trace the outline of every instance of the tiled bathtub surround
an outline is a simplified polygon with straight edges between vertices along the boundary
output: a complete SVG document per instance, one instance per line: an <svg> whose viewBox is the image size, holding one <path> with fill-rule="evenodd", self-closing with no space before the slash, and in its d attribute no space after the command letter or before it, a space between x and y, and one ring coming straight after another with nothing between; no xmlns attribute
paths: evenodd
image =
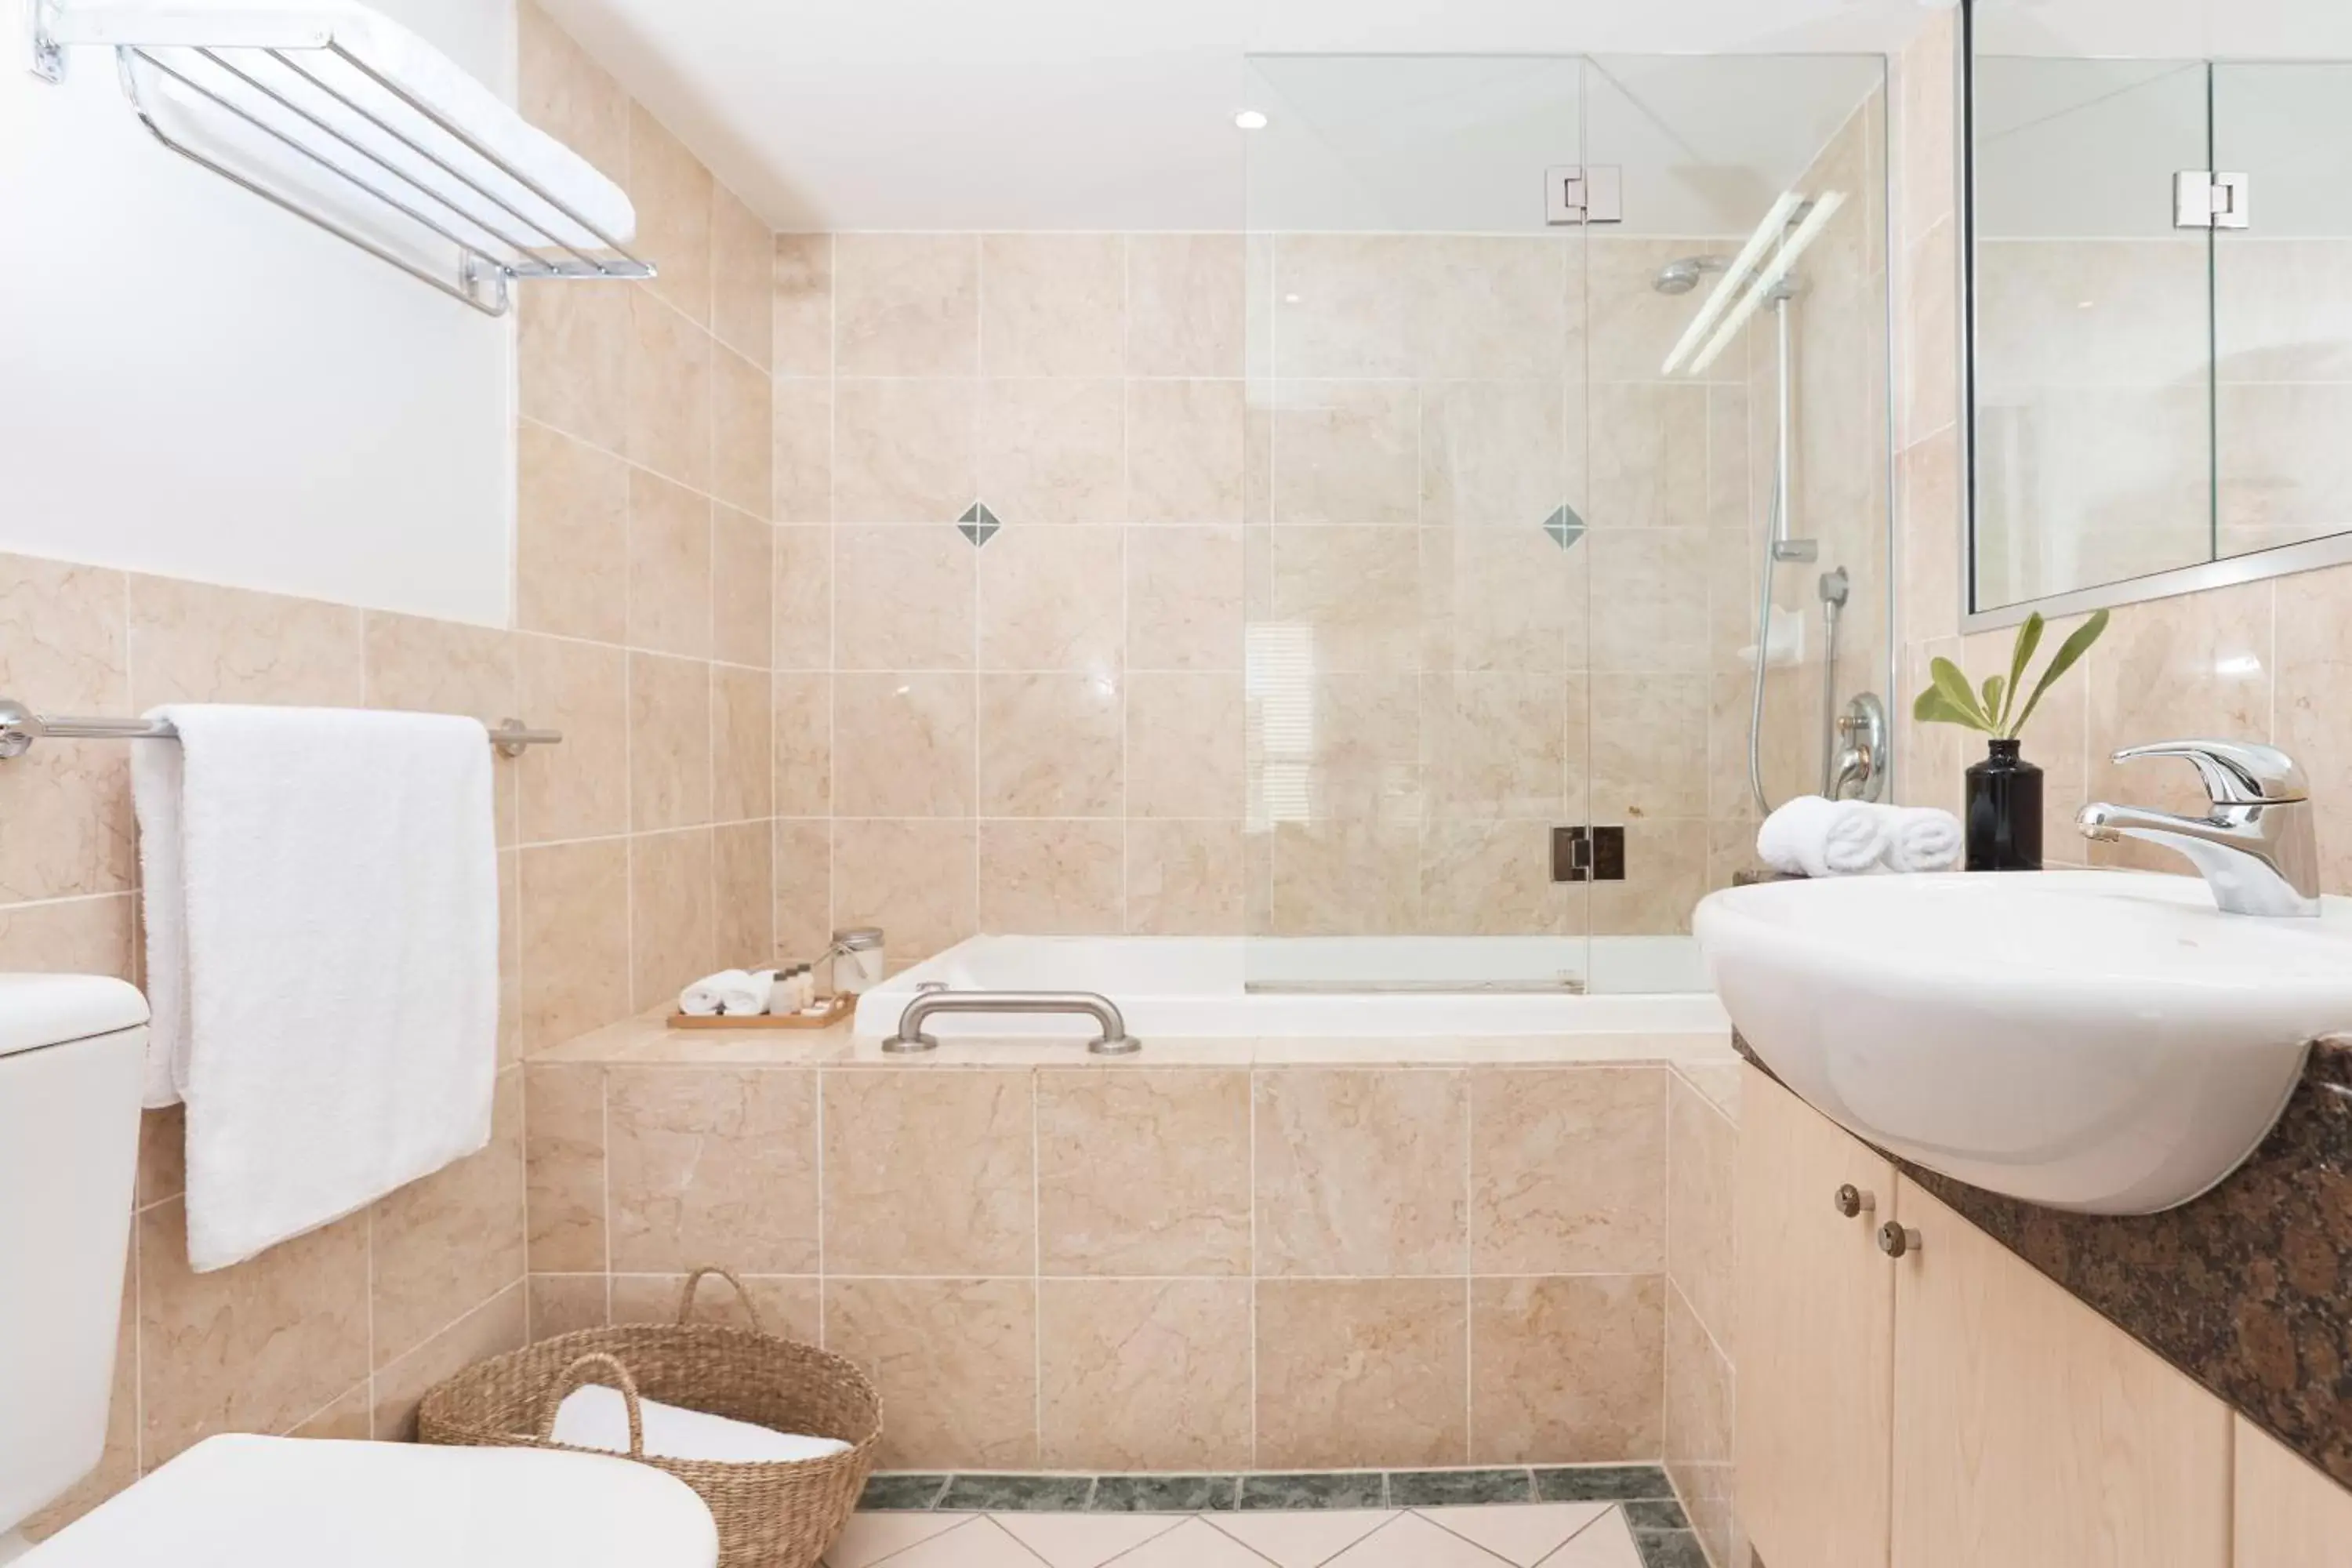
<svg viewBox="0 0 2352 1568"><path fill-rule="evenodd" d="M561 727L567 742L498 765L505 1060L490 1148L336 1224L218 1274L192 1275L185 1261L176 1112L148 1116L108 1450L100 1469L35 1525L50 1530L208 1434L234 1429L351 1436L399 1436L424 1389L472 1359L520 1342L526 1328L522 1054L638 1010L718 960L767 951L771 901L769 354L772 236L670 136L528 4L521 16L522 110L626 184L662 279L651 285L542 285L520 290L520 421L516 626L459 625L137 574L0 554L0 691L50 712L135 713L163 701L232 701L436 710ZM125 742L49 742L0 768L0 968L139 975L136 860Z"/></svg>
<svg viewBox="0 0 2352 1568"><path fill-rule="evenodd" d="M593 1060L589 1041L527 1066L533 1332L667 1315L685 1268L716 1258L743 1270L766 1320L870 1365L891 1405L886 1467L1176 1471L1655 1461L1668 1452L1670 1106L1676 1073L1665 1065L1251 1066L1247 1051L1166 1049L1177 1065L888 1066L841 1042L731 1045L614 1031L614 1060Z"/></svg>

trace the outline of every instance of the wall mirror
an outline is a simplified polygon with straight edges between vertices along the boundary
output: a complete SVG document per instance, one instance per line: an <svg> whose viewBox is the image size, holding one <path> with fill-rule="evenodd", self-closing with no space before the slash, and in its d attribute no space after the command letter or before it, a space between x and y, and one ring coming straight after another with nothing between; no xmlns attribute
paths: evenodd
<svg viewBox="0 0 2352 1568"><path fill-rule="evenodd" d="M1970 496L1968 624L1975 628L2098 607L2352 560L2352 7L2338 0L1971 0L1963 9L1963 210Z"/></svg>

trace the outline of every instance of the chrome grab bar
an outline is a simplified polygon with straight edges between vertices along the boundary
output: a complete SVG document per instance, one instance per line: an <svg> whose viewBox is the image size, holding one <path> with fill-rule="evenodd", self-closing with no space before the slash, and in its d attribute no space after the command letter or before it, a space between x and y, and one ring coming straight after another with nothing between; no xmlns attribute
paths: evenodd
<svg viewBox="0 0 2352 1568"><path fill-rule="evenodd" d="M940 1041L921 1029L931 1016L943 1013L1005 1015L1019 1014L1085 1015L1096 1018L1101 1033L1087 1046L1092 1054L1110 1056L1131 1054L1141 1049L1141 1042L1128 1034L1121 1011L1107 997L1092 992L958 992L941 989L922 992L912 999L902 1013L896 1033L883 1041L880 1049L888 1054L912 1054L936 1049Z"/></svg>

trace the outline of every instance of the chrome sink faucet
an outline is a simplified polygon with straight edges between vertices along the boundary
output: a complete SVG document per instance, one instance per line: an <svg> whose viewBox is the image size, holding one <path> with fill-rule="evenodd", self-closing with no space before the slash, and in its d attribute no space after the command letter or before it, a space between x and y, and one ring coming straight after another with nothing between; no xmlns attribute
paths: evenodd
<svg viewBox="0 0 2352 1568"><path fill-rule="evenodd" d="M2273 917L2316 917L2321 913L2318 858L2307 781L2296 762L2268 744L2194 739L2126 748L2112 754L2116 763L2145 757L2179 757L2196 766L2212 805L2207 816L2198 818L2096 801L2083 807L2075 820L2084 837L2100 842L2134 837L2175 850L2189 858L2211 889L2218 907L2225 912Z"/></svg>

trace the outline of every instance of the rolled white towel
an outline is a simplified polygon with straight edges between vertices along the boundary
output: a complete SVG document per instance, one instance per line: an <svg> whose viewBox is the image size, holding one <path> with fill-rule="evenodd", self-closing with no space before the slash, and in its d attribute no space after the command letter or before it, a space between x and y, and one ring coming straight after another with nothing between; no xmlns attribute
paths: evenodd
<svg viewBox="0 0 2352 1568"><path fill-rule="evenodd" d="M720 971L688 985L679 995L679 1012L693 1016L754 1015L766 1011L769 984L740 969Z"/></svg>
<svg viewBox="0 0 2352 1568"><path fill-rule="evenodd" d="M1884 812L1865 802L1801 795L1773 812L1759 828L1758 853L1770 867L1790 874L1822 877L1861 874L1880 868L1892 827Z"/></svg>
<svg viewBox="0 0 2352 1568"><path fill-rule="evenodd" d="M1900 873L1938 872L1953 869L1961 860L1964 840L1962 826L1953 815L1941 809L1882 807L1893 825L1883 861L1889 869Z"/></svg>

